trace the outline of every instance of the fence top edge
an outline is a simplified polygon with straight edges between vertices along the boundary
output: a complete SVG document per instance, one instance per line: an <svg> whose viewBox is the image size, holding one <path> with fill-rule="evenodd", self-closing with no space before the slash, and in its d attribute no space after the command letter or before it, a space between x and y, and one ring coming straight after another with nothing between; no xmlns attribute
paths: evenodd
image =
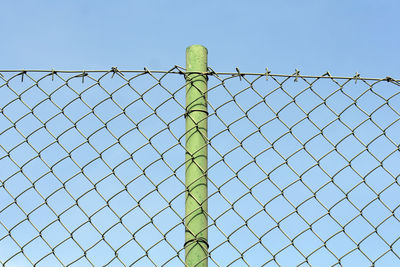
<svg viewBox="0 0 400 267"><path fill-rule="evenodd" d="M67 74L84 73L113 73L117 72L122 73L149 73L172 74L184 75L187 74L198 74L212 76L236 76L240 77L247 76L259 76L274 77L297 78L320 79L335 79L358 80L384 81L400 83L400 79L396 79L389 76L383 78L363 77L358 74L357 72L355 76L333 76L328 72L322 75L305 75L297 73L291 74L275 74L268 72L261 73L253 72L217 72L213 71L203 72L187 72L182 68L180 66L179 70L174 69L170 70L150 70L146 68L142 70L119 70L113 68L110 70L66 70L44 69L0 69L0 77L2 73L19 73L23 74L30 73L63 73Z"/></svg>

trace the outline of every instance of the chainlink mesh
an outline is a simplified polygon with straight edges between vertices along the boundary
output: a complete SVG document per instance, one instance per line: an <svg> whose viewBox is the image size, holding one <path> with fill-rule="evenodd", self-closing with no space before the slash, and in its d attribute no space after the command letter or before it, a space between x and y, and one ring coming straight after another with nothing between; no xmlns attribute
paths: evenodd
<svg viewBox="0 0 400 267"><path fill-rule="evenodd" d="M208 73L208 134L209 146L208 170L209 266L323 266L342 265L346 266L400 265L400 186L397 180L400 173L400 83L390 78L333 77L328 73L322 76L283 75L244 73L216 73L210 69ZM0 172L0 263L6 266L184 266L185 141L185 69L177 66L168 71L119 71L115 67L108 71L2 71L0 75Z"/></svg>

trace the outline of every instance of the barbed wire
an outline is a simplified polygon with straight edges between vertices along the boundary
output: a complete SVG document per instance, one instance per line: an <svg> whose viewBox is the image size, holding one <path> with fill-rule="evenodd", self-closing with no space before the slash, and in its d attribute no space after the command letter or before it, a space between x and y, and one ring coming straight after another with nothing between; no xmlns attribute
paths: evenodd
<svg viewBox="0 0 400 267"><path fill-rule="evenodd" d="M115 72L124 73L143 73L152 72L150 73L179 74L183 75L192 73L194 74L198 74L210 76L214 75L221 76L265 76L267 79L269 76L274 77L290 77L294 78L298 77L315 79L340 79L369 80L382 81L395 82L399 83L400 79L395 79L389 76L383 78L379 78L363 77L357 72L354 76L332 76L329 71L321 75L300 75L300 73L297 69L296 72L292 74L280 74L272 73L267 67L265 73L257 72L240 72L239 68L236 68L236 72L216 72L209 67L209 72L187 72L185 68L178 65L176 65L169 70L149 70L145 67L144 70L120 70L116 67L113 67L109 70L60 70L30 69L29 72L33 72L58 73L117 73ZM19 73L20 76L28 70L18 70L8 70L4 69L0 70L0 74L5 72L8 73Z"/></svg>

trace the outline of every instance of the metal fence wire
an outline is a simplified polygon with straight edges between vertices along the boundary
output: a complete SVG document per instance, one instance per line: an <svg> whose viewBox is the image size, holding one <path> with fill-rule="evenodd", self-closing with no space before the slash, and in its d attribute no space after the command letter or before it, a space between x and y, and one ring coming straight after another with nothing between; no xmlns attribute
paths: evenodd
<svg viewBox="0 0 400 267"><path fill-rule="evenodd" d="M398 182L400 171L400 83L392 78L333 77L328 73L321 76L303 76L298 71L290 75L263 73L218 73L209 68L206 73L191 73L208 79L207 101L208 113L202 112L208 121L207 209L201 211L206 213L208 240L195 237L191 242L209 250L201 263L213 266L400 266L400 186ZM185 218L185 201L188 187L185 183L185 151L185 121L190 116L184 103L188 74L186 69L177 66L167 71L120 71L116 68L106 71L0 71L0 172L0 263L8 266L185 266Z"/></svg>

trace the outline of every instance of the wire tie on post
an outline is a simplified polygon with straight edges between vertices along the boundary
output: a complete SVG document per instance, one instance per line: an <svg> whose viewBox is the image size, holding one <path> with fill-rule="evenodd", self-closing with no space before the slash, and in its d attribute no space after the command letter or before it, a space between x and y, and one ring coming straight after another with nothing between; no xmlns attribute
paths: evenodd
<svg viewBox="0 0 400 267"><path fill-rule="evenodd" d="M298 69L295 69L295 73L296 71L295 76L294 82L298 82L298 79L300 72Z"/></svg>
<svg viewBox="0 0 400 267"><path fill-rule="evenodd" d="M242 78L241 79L242 75L240 72L240 71L238 67L236 67L236 70L240 79L241 82Z"/></svg>
<svg viewBox="0 0 400 267"><path fill-rule="evenodd" d="M82 77L82 85L84 82L84 77L88 74L86 74L85 70L83 70Z"/></svg>
<svg viewBox="0 0 400 267"><path fill-rule="evenodd" d="M209 247L209 245L207 239L206 239L202 237L198 237L198 238L191 239L185 242L184 244L184 248L186 248L187 245L192 242L196 242L198 244L201 242L205 244L208 249Z"/></svg>
<svg viewBox="0 0 400 267"><path fill-rule="evenodd" d="M208 116L209 114L207 110L195 109L190 109L189 112L186 108L185 110L184 117L185 119L189 114L191 112L202 112L206 114Z"/></svg>
<svg viewBox="0 0 400 267"><path fill-rule="evenodd" d="M354 77L355 81L355 84L357 84L357 81L360 77L360 75L357 71Z"/></svg>

